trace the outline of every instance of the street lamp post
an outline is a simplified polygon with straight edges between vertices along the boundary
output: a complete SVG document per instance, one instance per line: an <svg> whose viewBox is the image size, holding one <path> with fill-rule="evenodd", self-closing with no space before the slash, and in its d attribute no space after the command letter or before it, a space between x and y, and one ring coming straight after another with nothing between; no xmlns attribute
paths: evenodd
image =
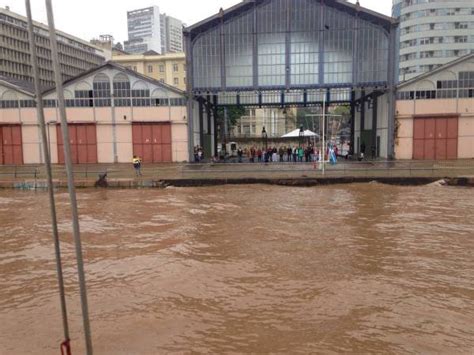
<svg viewBox="0 0 474 355"><path fill-rule="evenodd" d="M265 126L263 126L262 131L262 138L265 150L265 152L267 151L268 147L268 135L266 131Z"/></svg>
<svg viewBox="0 0 474 355"><path fill-rule="evenodd" d="M304 142L304 129L302 124L300 127L299 136L300 140L299 144L300 142L300 148Z"/></svg>

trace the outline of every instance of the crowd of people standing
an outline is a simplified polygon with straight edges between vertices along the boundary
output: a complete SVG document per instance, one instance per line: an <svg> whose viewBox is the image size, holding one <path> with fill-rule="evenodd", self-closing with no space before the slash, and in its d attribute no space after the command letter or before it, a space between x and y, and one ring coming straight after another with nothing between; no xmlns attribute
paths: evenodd
<svg viewBox="0 0 474 355"><path fill-rule="evenodd" d="M270 147L266 149L262 148L253 147L244 150L240 149L238 150L239 161L242 161L242 156L247 156L251 163L258 162L263 162L267 163L272 162L291 162L295 163L300 162L313 162L321 159L319 150L311 145L305 147L301 146L290 146ZM336 149L336 156L337 154L337 147Z"/></svg>
<svg viewBox="0 0 474 355"><path fill-rule="evenodd" d="M240 147L236 151L238 162L241 163L245 160L251 163L266 163L287 162L292 163L313 162L320 161L322 158L319 149L310 144L306 146L285 146L264 148L253 146L249 149ZM204 154L202 146L194 146L194 161L197 163L204 161ZM337 158L338 154L338 148L334 146L330 148L328 147L325 153L328 158L332 151ZM212 158L212 162L219 162L220 160L217 155Z"/></svg>

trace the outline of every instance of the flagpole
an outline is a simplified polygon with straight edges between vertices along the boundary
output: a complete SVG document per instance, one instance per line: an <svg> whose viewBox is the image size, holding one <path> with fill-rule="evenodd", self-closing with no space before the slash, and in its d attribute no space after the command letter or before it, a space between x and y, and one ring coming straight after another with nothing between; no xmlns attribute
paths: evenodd
<svg viewBox="0 0 474 355"><path fill-rule="evenodd" d="M56 208L54 194L54 189L52 176L51 157L49 153L49 140L47 137L46 127L40 82L38 62L36 51L33 22L31 8L30 0L25 0L28 24L28 30L29 44L34 80L36 108L37 116L41 133L43 154L45 158L45 167L47 174L47 181L51 218L52 230L56 262L57 275L59 291L64 335L64 344L69 350L69 343L70 339L68 321L64 284L60 245L58 230Z"/></svg>
<svg viewBox="0 0 474 355"><path fill-rule="evenodd" d="M51 53L55 78L57 97L61 124L61 128L64 144L64 155L67 174L67 179L71 205L72 221L73 232L75 247L77 263L80 294L83 322L86 350L86 355L93 355L89 317L87 294L81 242L77 203L75 188L74 183L73 168L72 164L69 134L67 123L64 94L62 82L62 77L59 60L58 49L52 4L52 0L45 0L48 20Z"/></svg>

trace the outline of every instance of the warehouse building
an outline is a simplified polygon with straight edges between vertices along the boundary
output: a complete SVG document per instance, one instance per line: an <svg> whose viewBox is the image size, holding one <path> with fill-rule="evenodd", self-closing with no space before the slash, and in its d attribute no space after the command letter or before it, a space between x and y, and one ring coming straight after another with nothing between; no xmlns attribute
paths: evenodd
<svg viewBox="0 0 474 355"><path fill-rule="evenodd" d="M218 154L218 132L226 125L219 116L219 107L242 106L246 108L286 108L317 106L328 108L335 105L344 104L351 106L351 152L357 153L364 147L381 157L388 158L393 157L394 141L395 76L396 38L397 22L392 18L342 0L327 1L315 0L253 0L240 3L185 29L184 34L186 47L188 95L197 99L188 103L190 149L195 144L203 145L207 156Z"/></svg>
<svg viewBox="0 0 474 355"><path fill-rule="evenodd" d="M129 163L134 154L140 156L145 163L178 162L187 160L188 154L186 99L182 91L113 63L109 62L99 67L88 71L64 82L64 89L73 163L78 164L109 163ZM33 91L29 83L2 78L0 84L0 164L38 164L44 161ZM53 89L43 94L43 98L52 163L64 163L63 144L59 123L60 119L57 106L56 93Z"/></svg>
<svg viewBox="0 0 474 355"><path fill-rule="evenodd" d="M431 72L423 74L398 86L396 109L396 128L395 151L397 159L438 160L451 159L474 158L474 53L453 61L438 68Z"/></svg>

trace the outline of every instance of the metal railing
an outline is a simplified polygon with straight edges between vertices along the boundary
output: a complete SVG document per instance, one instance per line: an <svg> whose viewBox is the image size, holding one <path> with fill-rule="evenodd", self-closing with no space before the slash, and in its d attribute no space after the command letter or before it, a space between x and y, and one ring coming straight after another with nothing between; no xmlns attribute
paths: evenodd
<svg viewBox="0 0 474 355"><path fill-rule="evenodd" d="M436 161L377 161L347 162L345 160L334 165L325 163L325 173L323 174L320 162L297 163L291 162L276 162L265 163L261 162L251 163L227 163L201 164L200 167L189 165L183 170L183 174L188 177L193 174L196 175L209 175L216 174L217 176L226 174L239 173L257 174L262 173L272 173L276 175L291 175L304 174L313 176L340 177L422 177L451 177L463 175L474 175L474 160Z"/></svg>
<svg viewBox="0 0 474 355"><path fill-rule="evenodd" d="M142 168L143 178L161 179L166 178L172 179L187 178L217 178L224 177L228 178L245 176L249 177L267 175L272 175L276 177L286 176L291 178L304 176L313 177L441 177L474 176L474 159L467 160L437 161L361 161L363 162L341 160L335 165L325 163L325 173L321 172L321 162L296 163L290 162L281 162L269 163L259 162L251 163L247 162L241 163L234 162L224 163L197 163L175 164L145 164ZM97 180L101 174L106 173L109 179L128 179L136 177L132 164L85 164L83 165L74 165L73 173L76 180ZM43 167L23 165L0 166L0 181L15 180L33 180L47 179ZM53 167L53 179L66 179L66 172L64 166L57 165Z"/></svg>
<svg viewBox="0 0 474 355"><path fill-rule="evenodd" d="M16 179L23 178L31 178L36 180L40 174L40 169L37 167L33 167L17 165L5 165L0 167L0 180L3 178L12 178Z"/></svg>

